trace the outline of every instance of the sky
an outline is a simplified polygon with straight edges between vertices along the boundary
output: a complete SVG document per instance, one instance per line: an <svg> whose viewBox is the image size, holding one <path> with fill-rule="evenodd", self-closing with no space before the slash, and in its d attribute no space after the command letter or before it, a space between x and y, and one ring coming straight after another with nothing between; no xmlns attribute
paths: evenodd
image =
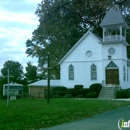
<svg viewBox="0 0 130 130"><path fill-rule="evenodd" d="M16 61L23 65L24 69L27 63L28 62L30 61L34 64L32 65L37 65L37 59L35 58L27 57L26 52L25 54L26 48L26 41L32 37L32 33L37 27L39 25L38 18L35 13L39 3L41 3L41 0L0 0L0 69L3 68L4 63L8 60Z"/></svg>

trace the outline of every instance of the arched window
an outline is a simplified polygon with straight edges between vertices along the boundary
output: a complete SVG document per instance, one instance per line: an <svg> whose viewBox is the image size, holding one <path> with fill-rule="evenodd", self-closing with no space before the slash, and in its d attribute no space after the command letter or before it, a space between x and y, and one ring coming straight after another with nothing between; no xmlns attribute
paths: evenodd
<svg viewBox="0 0 130 130"><path fill-rule="evenodd" d="M92 64L91 67L91 80L96 80L97 78L97 70L96 65Z"/></svg>
<svg viewBox="0 0 130 130"><path fill-rule="evenodd" d="M73 65L70 65L69 68L69 78L70 80L74 80L74 69Z"/></svg>
<svg viewBox="0 0 130 130"><path fill-rule="evenodd" d="M126 72L125 67L124 65L123 72L123 76L125 82L126 79Z"/></svg>

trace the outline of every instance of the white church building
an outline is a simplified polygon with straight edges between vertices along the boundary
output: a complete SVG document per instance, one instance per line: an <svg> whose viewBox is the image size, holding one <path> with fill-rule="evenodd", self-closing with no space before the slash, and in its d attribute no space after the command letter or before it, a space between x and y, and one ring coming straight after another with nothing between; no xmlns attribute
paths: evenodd
<svg viewBox="0 0 130 130"><path fill-rule="evenodd" d="M130 61L127 57L127 46L130 46L129 45L126 41L126 29L130 29L129 28L124 19L118 5L114 5L113 7L108 10L105 16L100 25L102 27L103 31L103 38L101 38L97 36L90 31L86 32L84 35L61 60L59 63L61 68L60 72L61 80L60 78L61 85L65 86L69 88L73 88L74 86L79 84L84 85L84 88L89 88L90 85L94 83L101 83L104 87L107 86L111 86L120 87L125 89L130 87Z"/></svg>

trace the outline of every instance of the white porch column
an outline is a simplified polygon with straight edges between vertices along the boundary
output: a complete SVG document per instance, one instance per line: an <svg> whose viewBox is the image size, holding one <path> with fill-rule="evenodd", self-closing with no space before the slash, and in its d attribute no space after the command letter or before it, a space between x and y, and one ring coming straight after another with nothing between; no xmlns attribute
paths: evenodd
<svg viewBox="0 0 130 130"><path fill-rule="evenodd" d="M105 32L106 30L103 26L103 43L105 40Z"/></svg>
<svg viewBox="0 0 130 130"><path fill-rule="evenodd" d="M126 42L126 29L124 31L124 35L125 35L124 37Z"/></svg>
<svg viewBox="0 0 130 130"><path fill-rule="evenodd" d="M120 27L120 40L122 40L122 24Z"/></svg>

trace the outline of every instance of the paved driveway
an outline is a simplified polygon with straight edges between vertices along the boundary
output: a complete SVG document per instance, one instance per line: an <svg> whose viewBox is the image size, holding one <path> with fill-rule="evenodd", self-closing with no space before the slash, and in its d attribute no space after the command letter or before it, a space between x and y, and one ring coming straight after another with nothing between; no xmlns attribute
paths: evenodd
<svg viewBox="0 0 130 130"><path fill-rule="evenodd" d="M130 121L130 106L125 107L121 108L120 108L106 112L102 114L97 115L91 118L86 119L73 122L52 127L43 129L39 129L42 130L119 130L117 125L120 118L124 118L124 121L127 122L128 122L129 119ZM121 130L130 130L130 126L129 128L124 128Z"/></svg>

